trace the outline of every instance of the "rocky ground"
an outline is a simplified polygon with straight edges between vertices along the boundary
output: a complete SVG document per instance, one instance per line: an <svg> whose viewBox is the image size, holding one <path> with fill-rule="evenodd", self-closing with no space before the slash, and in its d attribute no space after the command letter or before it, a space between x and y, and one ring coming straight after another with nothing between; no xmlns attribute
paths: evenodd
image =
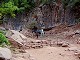
<svg viewBox="0 0 80 60"><path fill-rule="evenodd" d="M80 31L78 26L80 25L71 26L73 27L67 27L62 25L60 26L59 26L55 28L52 29L54 30L47 31L45 36L42 38L39 37L38 39L33 39L35 42L36 40L40 42L40 41L45 40L43 41L47 40L46 41L50 40L47 44L49 45L43 45L43 47L41 48L39 47L40 45L34 43L33 45L34 45L32 48L28 49L25 50L29 53L28 54L26 53L20 53L15 55L16 54L13 54L13 56L14 60L21 60L19 59L23 60L27 60L25 59L30 60L80 60L79 57L80 59L80 45L79 47L80 43L79 40L80 40L79 36L80 38L80 36L79 32L80 34L79 30ZM34 48L34 46L37 46L39 48ZM52 43L53 42L50 43L50 41L55 41ZM50 44L54 44L52 46ZM17 57L15 58L14 56L15 56Z"/></svg>
<svg viewBox="0 0 80 60"><path fill-rule="evenodd" d="M15 46L13 47L20 46L18 47L22 49L11 49L12 53L12 57L11 60L80 60L80 28L79 26L80 24L77 25L69 27L65 25L66 26L62 25L58 26L49 31L45 31L45 36L41 38L40 36L38 39L36 39L32 38L28 36L28 37L25 38L27 39L22 39L26 37L24 36L18 32L12 30L13 34L14 33L11 37L12 39L9 40L14 43L13 45ZM17 45L19 44L22 46ZM16 37L15 38L15 39L12 38ZM26 34L25 32L24 34ZM31 35L32 37L32 34ZM18 43L15 43L16 42Z"/></svg>
<svg viewBox="0 0 80 60"><path fill-rule="evenodd" d="M69 48L57 47L46 47L41 49L36 49L28 50L31 55L37 60L78 60L78 59L74 54L72 51L64 51Z"/></svg>
<svg viewBox="0 0 80 60"><path fill-rule="evenodd" d="M24 53L20 53L14 54L13 55L12 59L15 60L27 60L25 59L30 60L80 60L78 56L77 54L76 56L76 51L78 51L80 47L78 46L80 45L77 45L71 44L70 47L59 47L55 46L55 47L46 46L43 48L33 49L29 49L25 50L28 52Z"/></svg>

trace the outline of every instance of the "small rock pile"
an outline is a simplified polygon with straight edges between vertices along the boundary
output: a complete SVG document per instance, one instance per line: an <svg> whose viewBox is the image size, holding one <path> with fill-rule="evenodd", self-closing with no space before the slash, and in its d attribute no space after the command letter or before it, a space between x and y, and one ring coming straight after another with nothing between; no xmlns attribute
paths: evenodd
<svg viewBox="0 0 80 60"><path fill-rule="evenodd" d="M34 41L26 42L25 47L30 49L31 48L35 48L33 49L38 48L43 48L45 46L49 46L53 47L54 46L65 47L69 47L69 43L67 42L58 42L50 40L36 40Z"/></svg>

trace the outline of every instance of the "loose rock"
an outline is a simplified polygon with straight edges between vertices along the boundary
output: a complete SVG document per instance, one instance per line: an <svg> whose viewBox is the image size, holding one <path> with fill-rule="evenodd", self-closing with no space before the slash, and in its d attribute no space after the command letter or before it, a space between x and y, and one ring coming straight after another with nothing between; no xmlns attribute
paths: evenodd
<svg viewBox="0 0 80 60"><path fill-rule="evenodd" d="M10 49L6 48L4 48L0 47L0 57L5 59L8 60L6 59L11 59L12 57L12 55Z"/></svg>

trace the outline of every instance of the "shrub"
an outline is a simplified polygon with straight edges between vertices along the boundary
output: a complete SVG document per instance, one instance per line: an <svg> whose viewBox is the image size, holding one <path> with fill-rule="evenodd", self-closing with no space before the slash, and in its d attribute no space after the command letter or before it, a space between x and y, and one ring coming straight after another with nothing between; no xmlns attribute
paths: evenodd
<svg viewBox="0 0 80 60"><path fill-rule="evenodd" d="M0 33L0 44L6 43L4 44L9 45L10 44L8 40L5 36L4 34Z"/></svg>

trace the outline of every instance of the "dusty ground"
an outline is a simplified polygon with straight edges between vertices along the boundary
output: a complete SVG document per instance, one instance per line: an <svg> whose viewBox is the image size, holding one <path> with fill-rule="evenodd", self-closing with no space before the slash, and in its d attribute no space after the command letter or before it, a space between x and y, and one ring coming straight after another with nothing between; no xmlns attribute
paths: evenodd
<svg viewBox="0 0 80 60"><path fill-rule="evenodd" d="M14 54L13 56L13 60L79 60L77 56L75 56L73 51L69 51L67 50L69 47L64 48L66 47L52 47L46 46L46 47L38 49L31 49L27 50L28 52L29 53L24 53ZM71 47L76 47L74 45Z"/></svg>
<svg viewBox="0 0 80 60"><path fill-rule="evenodd" d="M37 59L35 60L78 60L78 59L75 55L74 57L74 53L69 51L65 51L66 48L60 47L47 47L40 49L28 50L31 55L35 58Z"/></svg>
<svg viewBox="0 0 80 60"><path fill-rule="evenodd" d="M79 36L80 38L80 34L76 34L75 35L74 30L80 30L80 27L77 27L80 26L80 25L75 25L77 26L70 27L63 26L57 27L56 28L52 30L47 32L47 36L44 37L46 38L38 38L41 39L49 40L47 39L53 40L57 40L55 41L59 40L69 42L70 46L71 47L59 47L55 46L55 47L46 46L42 48L36 49L29 49L27 50L29 54L28 55L22 54L20 54L16 55L16 58L13 56L15 59L12 60L78 60L80 59L76 56L75 56L73 51L65 51L69 48L74 48L75 47L79 49L80 49L80 45L79 47L80 44L75 44L78 42L78 38L80 40ZM62 27L64 28L61 28Z"/></svg>

